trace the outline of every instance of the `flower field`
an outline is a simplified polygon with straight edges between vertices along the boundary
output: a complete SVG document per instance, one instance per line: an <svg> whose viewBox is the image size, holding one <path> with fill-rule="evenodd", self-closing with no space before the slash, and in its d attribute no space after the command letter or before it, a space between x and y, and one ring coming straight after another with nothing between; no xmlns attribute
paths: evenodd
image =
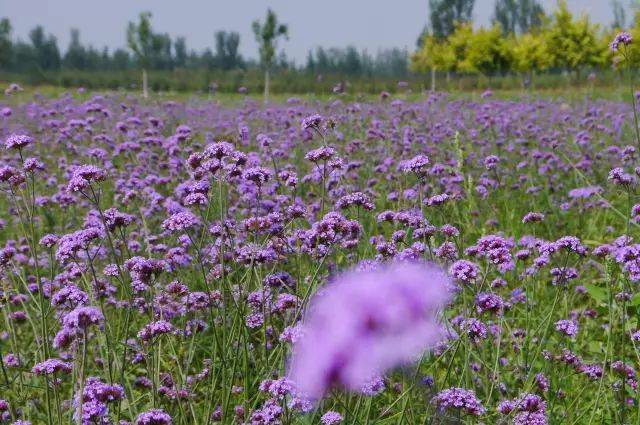
<svg viewBox="0 0 640 425"><path fill-rule="evenodd" d="M631 105L607 101L501 100L487 92L479 101L453 99L442 93L425 93L416 102L389 95L363 102L291 99L266 105L249 98L227 106L201 100L164 101L114 94L93 95L85 101L71 95L50 98L10 93L0 103L0 423L156 424L591 424L640 423L637 365L640 360L640 244L639 154Z"/></svg>

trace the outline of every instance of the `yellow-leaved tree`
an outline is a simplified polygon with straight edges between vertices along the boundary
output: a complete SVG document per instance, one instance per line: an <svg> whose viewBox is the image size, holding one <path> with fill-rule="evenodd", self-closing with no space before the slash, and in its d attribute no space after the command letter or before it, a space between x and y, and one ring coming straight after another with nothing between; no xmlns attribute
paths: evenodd
<svg viewBox="0 0 640 425"><path fill-rule="evenodd" d="M448 72L452 70L455 64L455 57L451 48L447 40L438 38L432 35L428 34L422 38L422 45L420 49L411 56L411 71L422 73L431 72L431 90L435 92L436 86L436 72L441 71Z"/></svg>
<svg viewBox="0 0 640 425"><path fill-rule="evenodd" d="M501 28L497 25L487 29L483 27L474 31L470 24L466 24L463 26L459 26L456 31L452 36L456 39L454 44L460 47L464 54L458 57L457 70L466 73L473 73L486 75L490 74L503 73L509 71L511 60L511 52L509 43L509 39L504 37Z"/></svg>
<svg viewBox="0 0 640 425"><path fill-rule="evenodd" d="M575 73L576 77L579 77L580 70L586 67L592 67L602 65L608 57L608 50L606 45L598 35L600 26L591 23L587 16L583 15L576 19L569 10L565 0L559 0L557 7L553 14L550 25L545 32L545 36L551 59L552 66Z"/></svg>
<svg viewBox="0 0 640 425"><path fill-rule="evenodd" d="M528 33L513 38L511 47L512 55L512 69L516 72L520 73L524 78L525 86L529 86L532 83L535 73L542 72L548 69L552 64L553 59L550 53L546 40L545 34L540 32Z"/></svg>

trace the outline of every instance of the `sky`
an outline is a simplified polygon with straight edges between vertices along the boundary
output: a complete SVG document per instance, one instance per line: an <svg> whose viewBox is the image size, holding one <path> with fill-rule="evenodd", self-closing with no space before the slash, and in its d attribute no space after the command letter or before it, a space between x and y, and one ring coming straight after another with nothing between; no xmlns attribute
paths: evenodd
<svg viewBox="0 0 640 425"><path fill-rule="evenodd" d="M373 53L383 48L399 47L413 50L417 37L426 23L428 14L428 0L212 0L5 0L0 0L0 17L8 17L12 23L15 37L27 40L30 29L38 24L57 37L61 50L65 51L69 41L70 28L79 28L82 42L100 48L106 46L112 49L126 46L125 33L127 22L135 19L140 12L147 10L153 13L152 22L155 31L168 33L173 37L185 35L189 49L202 50L207 47L214 49L214 32L219 30L236 31L241 35L240 50L244 57L257 57L257 48L251 28L252 21L263 17L268 6L273 9L281 21L289 25L290 39L279 44L296 63L303 63L309 50L316 47L343 47L350 44ZM569 7L576 13L588 13L594 22L608 26L612 19L609 0L568 0ZM474 19L476 23L486 25L490 22L495 0L476 0ZM551 10L557 0L540 0L546 10Z"/></svg>

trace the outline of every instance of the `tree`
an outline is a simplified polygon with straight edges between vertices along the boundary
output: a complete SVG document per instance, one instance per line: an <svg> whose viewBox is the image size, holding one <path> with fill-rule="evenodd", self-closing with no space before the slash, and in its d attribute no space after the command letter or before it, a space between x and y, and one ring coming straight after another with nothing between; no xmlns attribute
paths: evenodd
<svg viewBox="0 0 640 425"><path fill-rule="evenodd" d="M447 40L441 40L430 34L426 34L423 38L420 49L411 57L411 69L416 72L424 72L431 71L431 90L435 92L436 86L436 74L437 70L451 72L455 65L456 58L452 48Z"/></svg>
<svg viewBox="0 0 640 425"><path fill-rule="evenodd" d="M30 32L29 36L34 50L36 63L39 69L44 70L56 70L60 68L61 60L56 38L52 35L45 36L44 30L42 26L37 26Z"/></svg>
<svg viewBox="0 0 640 425"><path fill-rule="evenodd" d="M465 23L471 21L475 0L429 0L431 30L434 36L440 39L444 39L454 32L458 23Z"/></svg>
<svg viewBox="0 0 640 425"><path fill-rule="evenodd" d="M459 72L477 74L475 73L487 74L507 71L510 64L510 51L506 41L497 25L489 29L481 28L475 31L471 23L458 23L454 32L448 39L451 52L447 54L455 58L453 69Z"/></svg>
<svg viewBox="0 0 640 425"><path fill-rule="evenodd" d="M136 58L137 64L141 67L142 71L143 97L146 99L148 96L147 70L151 64L153 49L153 34L150 22L151 12L144 12L139 15L139 23L137 24L130 22L127 29L127 40L128 46L133 52Z"/></svg>
<svg viewBox="0 0 640 425"><path fill-rule="evenodd" d="M12 29L11 24L8 18L4 18L0 20L0 69L6 69L10 66L12 55L13 45L11 39L11 35Z"/></svg>
<svg viewBox="0 0 640 425"><path fill-rule="evenodd" d="M611 0L611 6L613 14L614 19L612 24L612 28L617 30L624 29L626 25L626 13L624 7L619 0Z"/></svg>
<svg viewBox="0 0 640 425"><path fill-rule="evenodd" d="M242 59L239 53L240 35L236 32L231 32L219 31L215 33L216 47L215 61L220 68L226 70L234 69L240 67L242 64Z"/></svg>
<svg viewBox="0 0 640 425"><path fill-rule="evenodd" d="M162 70L171 69L173 65L172 48L172 42L169 34L158 34L152 33L151 69L160 69Z"/></svg>
<svg viewBox="0 0 640 425"><path fill-rule="evenodd" d="M569 10L565 0L558 0L558 8L554 11L551 25L545 33L553 66L575 72L578 78L580 69L586 66L597 66L605 62L608 52L607 45L597 38L599 27L591 23L587 16L583 15L576 20Z"/></svg>
<svg viewBox="0 0 640 425"><path fill-rule="evenodd" d="M527 33L515 38L512 48L512 70L523 74L530 83L533 79L534 73L547 70L552 65L552 59L544 35L539 33Z"/></svg>
<svg viewBox="0 0 640 425"><path fill-rule="evenodd" d="M265 73L264 97L267 102L269 93L269 72L272 65L276 50L277 42L279 38L288 36L288 27L284 24L279 24L275 13L270 9L268 9L265 22L261 23L257 20L253 22L252 28L259 46L260 60Z"/></svg>
<svg viewBox="0 0 640 425"><path fill-rule="evenodd" d="M186 65L188 56L186 44L186 39L183 37L179 37L175 40L174 45L175 56L174 59L174 65L179 68L184 68Z"/></svg>
<svg viewBox="0 0 640 425"><path fill-rule="evenodd" d="M65 67L73 69L86 69L87 65L86 60L86 53L85 48L81 45L80 41L80 37L79 30L75 29L71 29L71 40L69 46L65 55L64 54L63 63Z"/></svg>
<svg viewBox="0 0 640 425"><path fill-rule="evenodd" d="M116 49L113 53L112 59L112 63L113 69L118 70L123 70L131 68L132 65L130 56L128 52L124 49Z"/></svg>
<svg viewBox="0 0 640 425"><path fill-rule="evenodd" d="M533 28L541 25L544 14L544 9L537 0L497 0L494 9L494 22L499 24L504 34L524 33L528 32Z"/></svg>

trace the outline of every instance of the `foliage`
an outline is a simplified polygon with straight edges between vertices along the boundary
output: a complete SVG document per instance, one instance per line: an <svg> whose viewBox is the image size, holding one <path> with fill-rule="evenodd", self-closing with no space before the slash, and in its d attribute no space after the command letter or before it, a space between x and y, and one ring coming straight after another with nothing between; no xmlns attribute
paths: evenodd
<svg viewBox="0 0 640 425"><path fill-rule="evenodd" d="M552 60L546 40L543 34L537 33L526 33L519 37L513 37L512 56L512 69L517 72L525 73L540 72L547 70L552 65Z"/></svg>
<svg viewBox="0 0 640 425"><path fill-rule="evenodd" d="M504 16L495 19L502 25L494 25L491 29L483 28L475 29L471 23L459 22L452 33L444 39L427 34L423 39L418 50L412 57L412 69L418 72L423 72L432 68L467 73L479 73L487 75L501 74L507 72L539 72L552 68L576 72L584 68L592 68L601 67L607 63L610 34L601 32L599 26L592 24L586 16L574 17L563 0L559 1L558 7L549 19L542 19L540 13L533 13L538 9L535 3L523 2L519 3L510 0L498 3L499 8L505 8ZM521 16L518 11L526 7L528 12ZM521 31L528 27L527 33ZM511 35L505 36L505 32Z"/></svg>
<svg viewBox="0 0 640 425"><path fill-rule="evenodd" d="M143 68L148 68L152 62L152 57L155 49L159 43L154 43L154 37L152 31L150 20L151 16L150 12L144 12L139 15L139 23L137 24L130 22L127 28L127 41L128 47L133 51L139 65Z"/></svg>
<svg viewBox="0 0 640 425"><path fill-rule="evenodd" d="M275 13L270 9L268 9L264 23L261 23L257 20L252 23L252 28L259 46L260 60L263 66L268 69L273 63L277 47L277 40L282 37L286 38L288 35L288 27L284 24L279 24Z"/></svg>
<svg viewBox="0 0 640 425"><path fill-rule="evenodd" d="M588 17L584 15L576 19L569 10L565 0L560 0L557 8L554 12L551 23L545 32L546 40L552 60L553 65L559 68L578 72L582 67L597 66L604 64L608 54L608 43L603 39L598 39L598 26L591 23Z"/></svg>
<svg viewBox="0 0 640 425"><path fill-rule="evenodd" d="M536 27L541 26L544 16L544 10L538 0L497 0L495 5L494 14L494 22L499 24L505 34L521 33L525 33Z"/></svg>
<svg viewBox="0 0 640 425"><path fill-rule="evenodd" d="M429 0L430 19L431 29L434 35L439 39L446 38L454 32L457 24L462 23L471 22L475 0Z"/></svg>

